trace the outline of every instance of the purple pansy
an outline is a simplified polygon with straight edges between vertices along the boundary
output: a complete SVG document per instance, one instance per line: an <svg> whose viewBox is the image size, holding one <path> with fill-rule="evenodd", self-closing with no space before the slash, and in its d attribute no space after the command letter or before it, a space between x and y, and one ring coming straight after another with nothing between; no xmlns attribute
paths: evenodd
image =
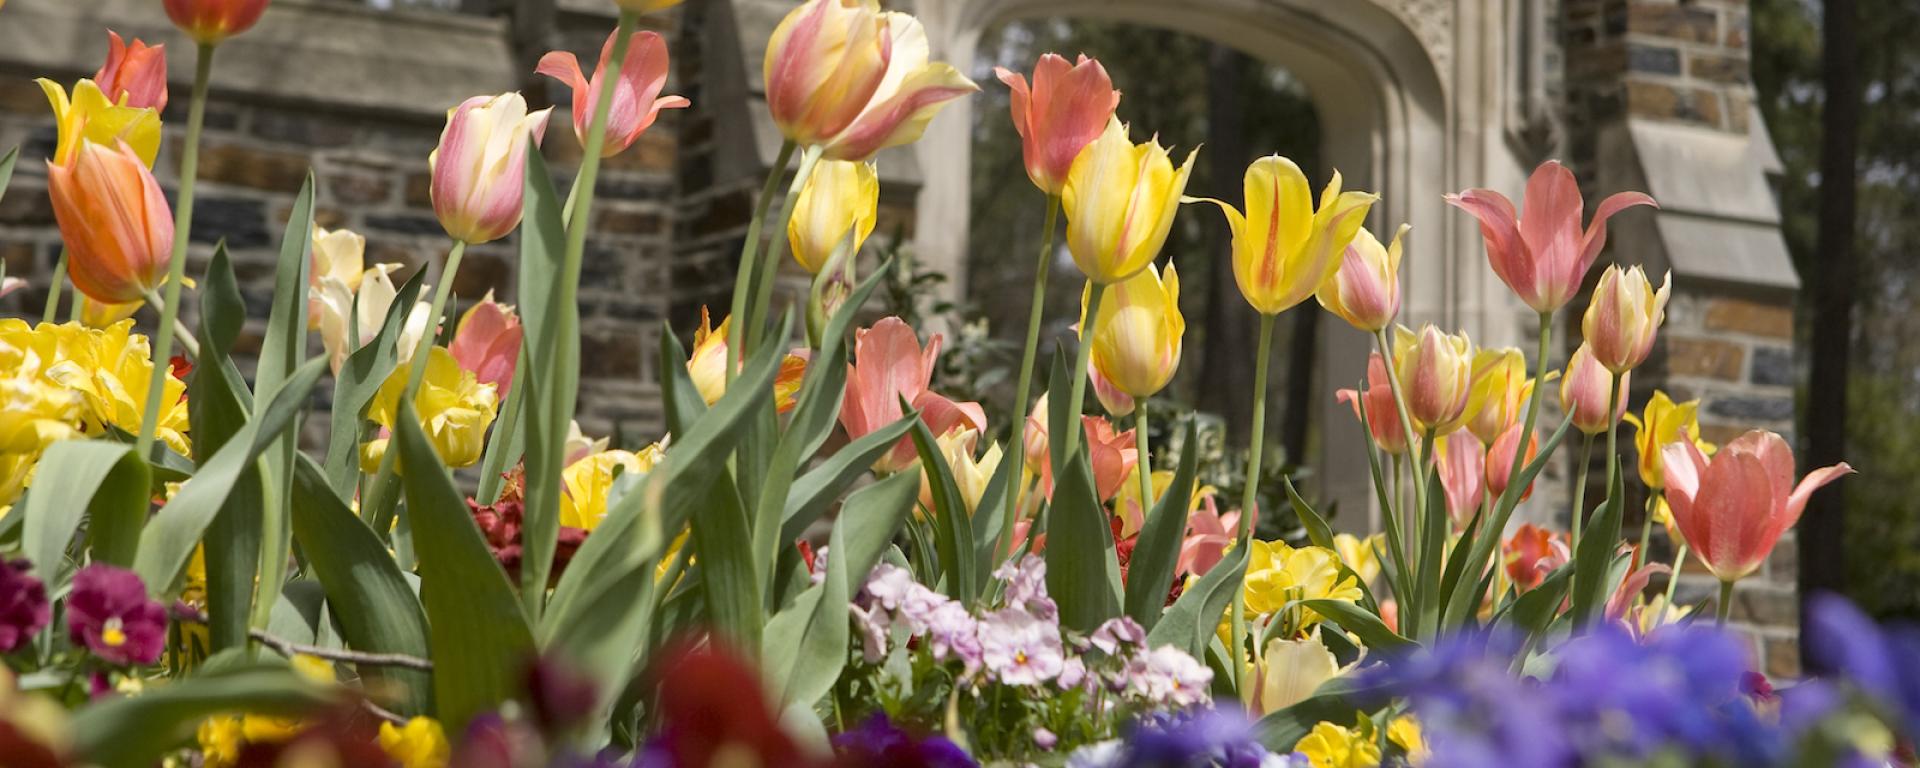
<svg viewBox="0 0 1920 768"><path fill-rule="evenodd" d="M893 766L915 766L923 768L975 768L979 765L967 753L945 737L933 734L917 737L894 724L883 714L876 714L857 727L834 736L832 742L839 759L834 765L852 768L889 768Z"/></svg>
<svg viewBox="0 0 1920 768"><path fill-rule="evenodd" d="M66 606L67 625L73 642L84 646L99 658L117 665L146 664L157 661L163 649L168 625L164 607L149 598L143 581L133 571L96 562L82 569L75 575Z"/></svg>
<svg viewBox="0 0 1920 768"><path fill-rule="evenodd" d="M10 652L27 643L50 619L50 608L43 583L30 573L31 565L25 558L10 561L0 560L0 653Z"/></svg>
<svg viewBox="0 0 1920 768"><path fill-rule="evenodd" d="M1046 563L1040 556L1029 554L1016 561L1009 561L995 571L994 576L1007 582L1004 594L1005 606L1022 609L1036 617L1049 622L1057 621L1057 607L1048 594L1046 588Z"/></svg>

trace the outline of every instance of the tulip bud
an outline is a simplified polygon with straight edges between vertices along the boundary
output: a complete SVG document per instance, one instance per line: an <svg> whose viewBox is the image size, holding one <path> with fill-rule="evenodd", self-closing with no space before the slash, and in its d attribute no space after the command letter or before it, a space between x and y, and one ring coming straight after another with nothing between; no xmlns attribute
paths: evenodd
<svg viewBox="0 0 1920 768"><path fill-rule="evenodd" d="M837 249L851 238L850 256L855 255L876 225L879 184L873 163L824 160L817 163L793 203L793 211L788 223L787 234L794 257L809 273L817 275L824 269Z"/></svg>
<svg viewBox="0 0 1920 768"><path fill-rule="evenodd" d="M451 110L437 148L430 154L431 196L437 216L450 237L473 245L501 238L518 226L521 217L528 135L537 147L543 137L550 108L528 114L524 99L516 92L494 96L474 96Z"/></svg>
<svg viewBox="0 0 1920 768"><path fill-rule="evenodd" d="M245 31L256 23L266 8L269 0L162 0L166 12L175 25L197 42L206 45L215 45L227 38Z"/></svg>
<svg viewBox="0 0 1920 768"><path fill-rule="evenodd" d="M1630 380L1630 372L1620 374L1615 412L1609 416L1607 410L1612 375L1594 357L1589 345L1584 344L1573 353L1559 387L1562 411L1572 414L1572 423L1585 434L1593 435L1605 432L1626 410Z"/></svg>
<svg viewBox="0 0 1920 768"><path fill-rule="evenodd" d="M1466 333L1446 334L1427 324L1417 336L1403 327L1397 328L1393 349L1396 371L1409 414L1417 432L1444 435L1459 428L1467 415L1474 353L1472 344Z"/></svg>
<svg viewBox="0 0 1920 768"><path fill-rule="evenodd" d="M1074 159L1085 146L1098 137L1112 117L1120 97L1102 64L1081 54L1072 66L1061 56L1047 52L1035 64L1031 89L1024 76L996 66L995 75L1010 88L1012 121L1021 138L1026 170L1034 184L1049 195L1060 195Z"/></svg>
<svg viewBox="0 0 1920 768"><path fill-rule="evenodd" d="M1117 390L1135 398L1149 397L1162 389L1171 379L1179 364L1185 322L1178 305L1178 277L1176 268L1169 263L1163 276L1150 265L1122 283L1106 288L1107 293L1092 324L1092 334L1082 333L1082 338L1092 344L1091 362ZM1083 294L1083 315L1086 299Z"/></svg>
<svg viewBox="0 0 1920 768"><path fill-rule="evenodd" d="M515 369L524 331L521 322L512 306L497 303L490 290L483 299L463 314L456 327L449 349L461 368L474 374L480 383L493 385L503 397L509 388Z"/></svg>
<svg viewBox="0 0 1920 768"><path fill-rule="evenodd" d="M109 101L137 109L150 107L157 112L163 111L167 102L167 80L165 45L150 46L136 38L130 46L117 33L109 30L110 48L108 58L93 79Z"/></svg>
<svg viewBox="0 0 1920 768"><path fill-rule="evenodd" d="M798 145L823 147L826 157L843 160L866 160L879 150L917 140L938 108L978 87L945 62L929 62L930 50L924 28L916 18L900 12L882 12L873 0L809 0L790 12L777 26L767 46L762 69L769 111L784 136Z"/></svg>
<svg viewBox="0 0 1920 768"><path fill-rule="evenodd" d="M1390 245L1383 247L1366 228L1359 229L1348 246L1333 279L1322 284L1315 295L1323 307L1362 331L1379 331L1390 325L1400 306L1398 271L1401 260L1403 239L1410 226L1403 224L1396 232Z"/></svg>
<svg viewBox="0 0 1920 768"><path fill-rule="evenodd" d="M1220 207L1233 231L1233 272L1243 297L1261 314L1276 314L1314 295L1340 270L1344 255L1355 238L1377 195L1361 192L1342 192L1342 176L1336 171L1321 194L1317 211L1307 178L1291 160L1276 155L1258 159L1247 169L1244 180L1245 213L1218 199L1204 199Z"/></svg>
<svg viewBox="0 0 1920 768"><path fill-rule="evenodd" d="M1505 493L1520 450L1525 424L1515 424L1504 431L1492 445L1486 455L1487 491L1496 497ZM1525 434L1525 458L1520 460L1522 468L1536 458L1538 451L1537 435ZM1522 501L1531 494L1532 482L1519 494Z"/></svg>
<svg viewBox="0 0 1920 768"><path fill-rule="evenodd" d="M1490 445L1510 426L1520 418L1531 395L1533 383L1527 375L1525 358L1519 350L1510 347L1496 350L1483 349L1475 352L1466 428L1484 444Z"/></svg>
<svg viewBox="0 0 1920 768"><path fill-rule="evenodd" d="M691 104L682 96L659 96L669 75L669 57L666 42L654 31L633 32L619 70L613 79L615 89L607 114L602 157L613 157L629 147L655 122L660 110L684 108ZM572 90L571 113L577 140L585 147L617 37L617 30L605 41L591 82L584 76L576 56L566 51L550 51L539 60L535 72L555 78Z"/></svg>
<svg viewBox="0 0 1920 768"><path fill-rule="evenodd" d="M1583 319L1582 328L1586 344L1592 347L1595 359L1614 373L1623 373L1644 361L1650 352L1658 328L1663 321L1671 286L1670 272L1656 293L1639 265L1624 271L1617 266L1609 266L1602 274Z"/></svg>
<svg viewBox="0 0 1920 768"><path fill-rule="evenodd" d="M82 140L70 165L48 163L48 188L61 235L69 250L69 276L80 291L102 303L121 304L137 301L163 283L170 263L174 230L172 212L155 178L130 146L122 142L115 148Z"/></svg>
<svg viewBox="0 0 1920 768"><path fill-rule="evenodd" d="M1352 389L1336 390L1336 401L1350 403L1357 418L1361 418L1363 410L1370 437L1381 450L1396 455L1404 453L1407 448L1406 433L1398 414L1384 360L1380 353L1375 352L1370 355L1367 374L1366 392L1362 393Z"/></svg>
<svg viewBox="0 0 1920 768"><path fill-rule="evenodd" d="M1066 242L1077 266L1093 282L1112 285L1131 277L1152 264L1164 244L1189 177L1196 150L1191 152L1176 171L1166 150L1154 140L1136 146L1129 141L1126 127L1116 119L1109 121L1103 133L1074 159L1061 195L1067 222Z"/></svg>

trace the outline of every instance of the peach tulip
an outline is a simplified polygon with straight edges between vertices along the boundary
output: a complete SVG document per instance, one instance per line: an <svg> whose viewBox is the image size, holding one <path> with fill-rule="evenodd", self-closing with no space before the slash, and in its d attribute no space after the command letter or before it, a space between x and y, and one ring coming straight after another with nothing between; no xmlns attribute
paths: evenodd
<svg viewBox="0 0 1920 768"><path fill-rule="evenodd" d="M450 237L473 245L500 239L517 227L521 219L526 155L529 135L537 146L543 138L551 108L528 113L525 100L516 92L470 98L448 112L448 122L441 135L438 147L430 154L431 196L437 216Z"/></svg>
<svg viewBox="0 0 1920 768"><path fill-rule="evenodd" d="M1641 266L1622 271L1618 266L1609 266L1602 274L1583 319L1582 328L1586 343L1592 347L1596 359L1613 372L1622 373L1635 367L1645 360L1651 350L1658 329L1664 320L1664 312L1671 290L1671 275L1669 271L1658 291L1654 290Z"/></svg>
<svg viewBox="0 0 1920 768"><path fill-rule="evenodd" d="M1107 295L1091 324L1091 363L1114 388L1133 398L1145 398L1157 393L1170 381L1180 362L1185 324L1178 303L1179 282L1176 268L1169 263L1163 276L1150 265L1124 281L1107 289ZM1083 296L1083 314L1087 299Z"/></svg>
<svg viewBox="0 0 1920 768"><path fill-rule="evenodd" d="M82 140L70 164L48 163L48 186L61 236L69 250L69 275L79 291L105 304L122 304L137 301L164 282L170 261L174 230L171 209L157 181L133 148L122 141L114 148Z"/></svg>
<svg viewBox="0 0 1920 768"><path fill-rule="evenodd" d="M1487 495L1486 447L1472 435L1456 433L1437 439L1434 457L1449 513L1456 530L1463 529L1479 510ZM1503 488L1506 479L1501 479Z"/></svg>
<svg viewBox="0 0 1920 768"><path fill-rule="evenodd" d="M1233 240L1232 264L1238 288L1249 303L1261 314L1276 314L1311 297L1339 271L1348 247L1354 240L1377 195L1356 191L1342 192L1342 176L1336 171L1321 192L1317 210L1306 175L1291 160L1275 155L1258 159L1248 167L1243 180L1244 212L1219 199L1188 198L1189 202L1214 202L1227 217Z"/></svg>
<svg viewBox="0 0 1920 768"><path fill-rule="evenodd" d="M1446 334L1429 324L1417 334L1398 326L1393 344L1395 370L1408 411L1417 433L1431 432L1437 435L1443 435L1458 429L1466 419L1471 393L1471 378L1474 348L1466 333Z"/></svg>
<svg viewBox="0 0 1920 768"><path fill-rule="evenodd" d="M1522 467L1536 459L1538 451L1538 435L1526 434L1524 424L1515 424L1504 431L1488 450L1486 456L1487 492L1497 497L1505 493L1517 459ZM1530 496L1533 484L1529 483L1519 494L1523 501ZM1524 458L1520 458L1523 433L1525 438Z"/></svg>
<svg viewBox="0 0 1920 768"><path fill-rule="evenodd" d="M1560 383L1560 399L1562 411L1571 414L1573 425L1587 435L1602 434L1626 412L1631 372L1621 374L1618 386L1616 407L1612 415L1607 413L1612 374L1596 360L1589 345L1584 344L1572 354Z"/></svg>
<svg viewBox="0 0 1920 768"><path fill-rule="evenodd" d="M943 337L934 333L923 349L915 331L898 317L887 317L856 333L854 360L850 366L840 422L851 438L858 438L894 422L904 416L900 402L905 399L937 437L962 426L983 432L986 427L985 410L976 402L955 402L928 389ZM903 438L874 464L877 471L894 472L912 465L918 455L910 436Z"/></svg>
<svg viewBox="0 0 1920 768"><path fill-rule="evenodd" d="M1084 438L1094 476L1096 491L1103 502L1117 494L1125 480L1130 477L1137 462L1134 430L1118 431L1107 418L1082 414L1081 419ZM1047 396L1042 393L1027 421L1027 439L1024 450L1027 470L1037 475L1043 495L1051 498L1053 486L1047 419Z"/></svg>
<svg viewBox="0 0 1920 768"><path fill-rule="evenodd" d="M606 121L605 142L601 151L601 157L611 157L627 149L653 124L661 110L690 107L690 101L682 96L660 96L670 71L667 43L659 34L651 31L639 31L631 34L621 66L613 80L615 88ZM535 72L558 80L572 90L571 111L576 138L584 148L618 33L616 30L604 43L591 82L584 76L576 56L568 51L551 51L539 60Z"/></svg>
<svg viewBox="0 0 1920 768"><path fill-rule="evenodd" d="M1517 592L1525 592L1540 585L1551 572L1571 560L1571 553L1564 535L1527 523L1519 526L1502 545L1503 559L1507 575L1514 583Z"/></svg>
<svg viewBox="0 0 1920 768"><path fill-rule="evenodd" d="M117 32L109 31L109 51L108 58L93 79L110 101L135 108L151 108L157 112L164 111L168 96L165 45L150 46L136 38L129 46Z"/></svg>
<svg viewBox="0 0 1920 768"><path fill-rule="evenodd" d="M1199 507L1190 513L1186 532L1176 565L1176 575L1203 575L1223 559L1227 550L1237 535L1241 511L1222 513L1218 508L1215 494L1207 493L1201 497Z"/></svg>
<svg viewBox="0 0 1920 768"><path fill-rule="evenodd" d="M1063 56L1046 52L1035 63L1031 88L1025 76L996 66L995 75L1010 88L1012 122L1021 137L1026 170L1033 183L1049 195L1060 196L1074 159L1086 145L1099 136L1113 116L1121 95L1100 62L1081 54L1071 66Z"/></svg>
<svg viewBox="0 0 1920 768"><path fill-rule="evenodd" d="M1529 307L1544 314L1558 310L1578 293L1585 275L1606 242L1606 220L1628 208L1641 205L1658 206L1650 196L1639 192L1622 192L1607 197L1598 205L1590 225L1583 231L1581 225L1584 203L1573 173L1556 161L1548 160L1534 171L1525 187L1525 210L1518 214L1509 198L1492 189L1472 189L1446 196L1446 201L1477 218L1493 270Z"/></svg>
<svg viewBox="0 0 1920 768"><path fill-rule="evenodd" d="M1734 582L1752 573L1766 559L1783 533L1794 525L1814 491L1854 471L1846 462L1810 471L1796 486L1793 479L1795 464L1791 449L1778 433L1754 429L1733 440L1710 459L1690 440L1676 440L1661 449L1667 498L1676 525L1710 572L1723 582Z"/></svg>
<svg viewBox="0 0 1920 768"><path fill-rule="evenodd" d="M217 44L229 37L244 32L257 22L268 5L268 0L162 0L167 14L176 26L197 42L207 46Z"/></svg>
<svg viewBox="0 0 1920 768"><path fill-rule="evenodd" d="M924 26L907 13L881 11L876 0L809 0L790 12L774 29L762 64L769 111L785 138L799 145L820 147L828 159L866 160L879 150L916 141L936 112L946 103L979 88L947 62L929 62L930 50Z"/></svg>
<svg viewBox="0 0 1920 768"><path fill-rule="evenodd" d="M1379 352L1370 354L1367 376L1366 391L1362 393L1352 389L1336 390L1336 401L1350 403L1357 419L1362 417L1362 408L1373 442L1382 450L1391 454L1401 454L1407 450L1406 433L1398 414L1384 360Z"/></svg>
<svg viewBox="0 0 1920 768"><path fill-rule="evenodd" d="M1062 193L1067 246L1077 266L1090 281L1108 285L1130 278L1151 264L1164 244L1190 174L1196 149L1175 169L1166 150L1155 139L1138 146L1129 141L1127 127L1111 118L1102 133L1073 160Z"/></svg>
<svg viewBox="0 0 1920 768"><path fill-rule="evenodd" d="M514 307L496 302L490 290L484 298L463 314L456 327L449 349L461 368L474 374L479 383L493 385L504 400L514 374L524 330Z"/></svg>
<svg viewBox="0 0 1920 768"><path fill-rule="evenodd" d="M1360 228L1346 248L1334 277L1320 286L1316 295L1321 306L1362 331L1379 331L1391 324L1400 307L1399 272L1405 234L1410 230L1410 225L1401 224L1390 244L1384 247L1365 227Z"/></svg>

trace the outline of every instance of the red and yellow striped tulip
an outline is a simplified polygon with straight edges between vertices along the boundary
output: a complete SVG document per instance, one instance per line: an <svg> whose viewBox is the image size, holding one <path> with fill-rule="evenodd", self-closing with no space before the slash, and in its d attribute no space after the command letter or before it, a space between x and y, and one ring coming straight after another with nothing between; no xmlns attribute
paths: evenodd
<svg viewBox="0 0 1920 768"><path fill-rule="evenodd" d="M1059 54L1045 53L1036 61L1031 87L1023 75L996 66L995 75L1010 88L1012 122L1021 138L1026 171L1034 184L1049 195L1060 195L1076 155L1099 135L1111 119L1121 97L1101 63L1082 54L1072 65Z"/></svg>
<svg viewBox="0 0 1920 768"><path fill-rule="evenodd" d="M70 277L81 292L101 303L120 304L138 301L164 282L170 261L174 229L171 209L157 181L133 148L123 142L113 148L82 140L69 164L48 163L48 187L60 233L68 248Z"/></svg>
<svg viewBox="0 0 1920 768"><path fill-rule="evenodd" d="M1122 283L1110 287L1091 324L1091 334L1081 334L1091 340L1091 363L1113 387L1133 398L1150 397L1164 388L1178 368L1185 325L1178 303L1179 282L1176 268L1169 263L1163 275L1150 265ZM1087 298L1083 292L1083 316Z"/></svg>
<svg viewBox="0 0 1920 768"><path fill-rule="evenodd" d="M227 38L245 31L257 23L268 4L268 0L163 0L166 12L175 25L197 42L206 45L217 44Z"/></svg>
<svg viewBox="0 0 1920 768"><path fill-rule="evenodd" d="M1196 150L1190 153L1177 170L1173 165L1166 149L1153 140L1135 146L1128 138L1128 127L1111 118L1103 132L1073 160L1062 193L1068 248L1077 266L1090 281L1102 284L1118 284L1150 266L1164 244L1190 174Z"/></svg>
<svg viewBox="0 0 1920 768"><path fill-rule="evenodd" d="M660 110L690 107L690 101L682 96L660 96L669 74L669 56L666 41L656 32L640 31L632 33L618 72L613 79L615 88L606 121L606 132L601 157L613 157L629 147L655 122ZM544 55L537 64L536 72L553 78L572 89L571 114L577 140L584 148L618 34L616 30L604 43L591 81L585 76L575 55L565 51L553 51Z"/></svg>
<svg viewBox="0 0 1920 768"><path fill-rule="evenodd" d="M1531 397L1533 382L1527 374L1525 356L1517 349L1509 347L1500 349L1480 349L1474 355L1466 428L1485 445L1490 445L1509 427L1520 418Z"/></svg>
<svg viewBox="0 0 1920 768"><path fill-rule="evenodd" d="M1582 328L1586 343L1592 347L1595 358L1612 372L1621 373L1639 365L1649 355L1659 327L1662 323L1671 288L1670 272L1656 292L1639 265L1624 271L1617 266L1609 266L1602 274L1583 319Z"/></svg>
<svg viewBox="0 0 1920 768"><path fill-rule="evenodd" d="M450 111L437 148L430 154L431 196L437 216L450 237L473 245L501 238L518 226L522 215L524 173L529 135L536 146L542 140L551 108L528 113L525 100L516 92L492 96L473 96Z"/></svg>
<svg viewBox="0 0 1920 768"><path fill-rule="evenodd" d="M1364 226L1357 231L1348 245L1334 276L1318 288L1316 296L1321 306L1362 331L1378 331L1389 327L1401 306L1398 274L1402 256L1403 238L1411 225L1401 224L1390 244L1384 247Z"/></svg>
<svg viewBox="0 0 1920 768"><path fill-rule="evenodd" d="M1349 244L1353 241L1377 195L1361 192L1342 192L1342 176L1336 171L1322 193L1316 211L1308 179L1291 160L1277 155L1257 159L1246 171L1243 182L1246 207L1244 213L1217 199L1189 199L1215 203L1225 213L1233 234L1233 270L1242 295L1260 314L1277 314L1312 296L1339 271Z"/></svg>

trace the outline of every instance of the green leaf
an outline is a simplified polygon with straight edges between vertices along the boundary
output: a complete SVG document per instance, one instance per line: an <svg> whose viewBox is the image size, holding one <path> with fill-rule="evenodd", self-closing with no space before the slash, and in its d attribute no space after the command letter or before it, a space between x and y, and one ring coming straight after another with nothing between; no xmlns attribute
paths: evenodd
<svg viewBox="0 0 1920 768"><path fill-rule="evenodd" d="M949 466L930 428L905 399L899 398L901 412L915 415L910 433L919 455L922 470L928 479L933 503L932 520L940 572L949 595L957 599L970 602L979 594L983 575L977 572L976 554L968 510Z"/></svg>
<svg viewBox="0 0 1920 768"><path fill-rule="evenodd" d="M1377 652L1390 650L1410 645L1411 641L1388 628L1380 617L1350 602L1327 599L1310 599L1295 602L1312 610L1357 636L1370 649Z"/></svg>
<svg viewBox="0 0 1920 768"><path fill-rule="evenodd" d="M1062 458L1067 431L1083 432L1078 414L1068 414L1062 404L1070 400L1071 377L1067 375L1063 356L1056 354L1049 398L1055 432L1050 430L1055 482L1053 497L1045 520L1048 539L1046 552L1048 593L1058 602L1062 626L1089 633L1102 622L1120 614L1121 589L1117 557L1107 510L1098 497L1083 438L1073 457Z"/></svg>
<svg viewBox="0 0 1920 768"><path fill-rule="evenodd" d="M311 237L313 230L314 178L309 172L288 220L275 273L275 286L266 329L255 371L257 398L272 401L306 354ZM277 436L271 448L262 455L261 550L258 595L278 595L286 574L291 538L289 521L292 466L298 449L297 428ZM251 626L264 627L271 616L272 601L258 599L253 606Z"/></svg>
<svg viewBox="0 0 1920 768"><path fill-rule="evenodd" d="M1168 608L1148 634L1149 646L1173 645L1198 658L1204 653L1231 601L1239 594L1251 547L1235 547L1218 563L1201 576Z"/></svg>
<svg viewBox="0 0 1920 768"><path fill-rule="evenodd" d="M781 539L789 541L796 539L857 481L867 475L870 467L908 432L918 420L917 414L909 413L898 420L852 441L815 467L795 480L787 498Z"/></svg>
<svg viewBox="0 0 1920 768"><path fill-rule="evenodd" d="M576 403L579 372L579 308L574 299L580 277L577 263L571 271L567 268L565 219L545 161L533 147L527 153L521 245L519 287L524 328L523 349L530 374L525 382L523 434L527 483L522 532L523 556L521 570L522 598L535 622L541 615L558 536L562 489L561 477L566 461L565 441Z"/></svg>
<svg viewBox="0 0 1920 768"><path fill-rule="evenodd" d="M317 357L300 366L271 399L265 410L256 412L246 425L206 461L147 525L140 538L138 557L134 560L134 568L156 594L166 594L208 526L232 492L242 473L255 468L257 460L294 421L316 382L327 366L324 358Z"/></svg>
<svg viewBox="0 0 1920 768"><path fill-rule="evenodd" d="M224 243L216 247L199 290L201 353L187 387L195 461L204 464L244 427L253 404L252 397L231 358L231 347L245 321L245 309ZM205 537L206 593L210 645L214 651L246 645L262 542L260 510L263 504L260 472L250 469L241 472L230 495L208 526Z"/></svg>
<svg viewBox="0 0 1920 768"><path fill-rule="evenodd" d="M1496 503L1494 519L1485 529L1490 533L1476 541L1468 562L1476 568L1485 567L1498 544L1498 539L1518 502L1523 490L1531 486L1537 476L1549 463L1557 448L1572 428L1572 416L1568 414L1553 435L1543 444L1534 460L1524 465L1516 481L1507 487ZM1457 626L1463 623L1485 599L1485 589L1457 590L1447 604L1443 619L1445 626Z"/></svg>
<svg viewBox="0 0 1920 768"><path fill-rule="evenodd" d="M16 145L0 158L0 196L3 196L12 178L20 148Z"/></svg>
<svg viewBox="0 0 1920 768"><path fill-rule="evenodd" d="M1182 451L1173 480L1165 494L1159 499L1142 525L1131 557L1126 587L1126 614L1149 630L1156 624L1165 607L1166 596L1173 581L1181 547L1185 538L1191 497L1198 465L1196 420L1188 417Z"/></svg>
<svg viewBox="0 0 1920 768"><path fill-rule="evenodd" d="M1282 475L1283 485L1293 509L1306 531L1310 542L1315 546L1335 550L1334 535L1328 522L1306 502L1291 481L1290 477Z"/></svg>
<svg viewBox="0 0 1920 768"><path fill-rule="evenodd" d="M404 330L406 314L411 312L425 279L426 269L419 269L399 287L376 336L372 341L349 354L335 375L332 406L329 415L330 428L328 448L324 465L330 486L336 495L345 498L353 494L360 475L358 458L363 422L368 408L380 388L398 367L400 337Z"/></svg>
<svg viewBox="0 0 1920 768"><path fill-rule="evenodd" d="M290 717L317 711L334 701L327 691L295 673L286 662L277 659L252 661L238 659L233 651L208 660L201 673L152 688L136 696L109 699L78 711L72 722L75 752L81 762L111 768L133 768L158 764L164 754L190 739L201 721L215 714L241 712Z"/></svg>
<svg viewBox="0 0 1920 768"><path fill-rule="evenodd" d="M233 344L243 329L246 318L246 309L232 269L230 256L223 240L215 248L198 290L200 305L199 340L202 348L199 362L204 363L212 351L217 350L223 356L229 355ZM200 436L196 433L196 443Z"/></svg>
<svg viewBox="0 0 1920 768"><path fill-rule="evenodd" d="M309 458L302 455L295 468L292 519L294 537L301 543L305 564L325 589L332 614L348 647L371 653L398 653L428 658L431 652L427 622L418 599L379 537L328 487L322 469ZM407 714L426 714L432 711L433 680L426 672L394 667L359 667L361 677L397 684Z"/></svg>
<svg viewBox="0 0 1920 768"><path fill-rule="evenodd" d="M660 328L660 378L669 434L683 434L700 415L708 412L708 406L691 379L687 369L688 355L679 340L666 325Z"/></svg>
<svg viewBox="0 0 1920 768"><path fill-rule="evenodd" d="M1575 628L1582 628L1589 624L1601 609L1615 581L1607 578L1619 546L1624 510L1623 472L1618 471L1618 456L1609 459L1615 466L1607 500L1598 513L1588 522L1573 560L1572 600L1569 613Z"/></svg>
<svg viewBox="0 0 1920 768"><path fill-rule="evenodd" d="M882 552L908 518L916 502L919 486L916 474L903 471L850 495L831 536L827 552L828 563L822 583L806 590L792 605L774 616L767 625L761 663L777 694L781 709L796 704L811 705L832 690L847 659L849 638L848 601L875 566Z"/></svg>
<svg viewBox="0 0 1920 768"><path fill-rule="evenodd" d="M1524 632L1531 637L1537 637L1551 625L1571 583L1573 568L1566 566L1557 569L1534 588L1519 596L1513 603L1508 618L1514 627Z"/></svg>
<svg viewBox="0 0 1920 768"><path fill-rule="evenodd" d="M1446 535L1452 524L1447 512L1444 488L1439 480L1436 463L1428 462L1427 466L1420 470L1425 476L1426 500L1415 511L1424 518L1418 566L1419 574L1418 578L1422 596L1417 612L1408 615L1409 634L1423 638L1431 637L1441 625L1442 607L1439 591L1442 583Z"/></svg>
<svg viewBox="0 0 1920 768"><path fill-rule="evenodd" d="M133 561L141 529L150 504L146 466L127 444L95 440L72 440L53 443L45 450L37 466L35 481L26 499L22 547L44 581L51 585L65 581L65 556L83 517L91 520L90 533L95 560L125 566Z"/></svg>
<svg viewBox="0 0 1920 768"><path fill-rule="evenodd" d="M481 474L475 498L482 503L491 504L498 500L502 491L507 468L519 463L524 454L524 433L520 428L524 420L523 416L528 370L525 349L518 350L513 376L509 384L505 401L489 436L480 470Z"/></svg>
<svg viewBox="0 0 1920 768"><path fill-rule="evenodd" d="M402 400L396 417L395 440L409 517L417 530L434 532L414 538L421 580L421 598L429 624L429 644L434 662L434 695L438 716L449 732L462 733L471 717L493 709L510 697L518 684L518 673L535 646L528 621L507 577L493 557L454 483L421 429L413 404Z"/></svg>

